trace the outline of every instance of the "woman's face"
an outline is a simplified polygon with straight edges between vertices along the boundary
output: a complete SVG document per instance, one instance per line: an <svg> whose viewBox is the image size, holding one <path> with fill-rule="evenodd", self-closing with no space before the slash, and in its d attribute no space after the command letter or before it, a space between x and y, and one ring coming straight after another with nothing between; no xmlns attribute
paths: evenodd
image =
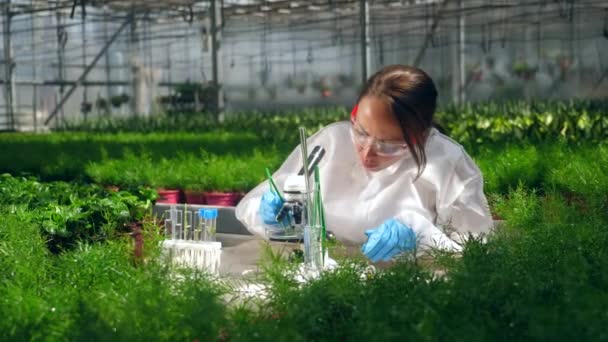
<svg viewBox="0 0 608 342"><path fill-rule="evenodd" d="M391 165L402 157L407 150L401 129L399 123L392 113L389 105L377 97L373 96L367 96L362 98L358 105L357 111L352 126L353 141L360 160L363 166L370 171L379 171Z"/></svg>

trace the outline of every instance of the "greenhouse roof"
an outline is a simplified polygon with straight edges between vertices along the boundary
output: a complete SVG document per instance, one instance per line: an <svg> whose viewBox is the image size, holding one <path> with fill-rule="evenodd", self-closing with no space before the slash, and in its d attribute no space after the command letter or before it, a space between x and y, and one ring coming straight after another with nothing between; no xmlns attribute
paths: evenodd
<svg viewBox="0 0 608 342"><path fill-rule="evenodd" d="M4 4L10 3L11 13L15 15L56 12L71 16L94 17L97 13L87 13L87 8L102 8L111 12L114 18L129 16L132 11L136 14L146 14L147 19L162 21L180 20L193 21L208 17L211 0L167 0L161 1L139 0L7 0ZM234 17L267 19L265 20L308 18L312 15L321 18L326 14L353 15L358 13L361 0L222 0L222 16L229 19ZM487 1L483 0L463 0L462 7L458 7L459 1L453 0L368 0L369 7L377 13L389 16L393 13L397 13L400 8L413 7L423 7L445 3L450 3L451 10L444 14L448 17L463 12L474 15L478 13L509 8L513 9L520 8L529 12L547 5L549 1L541 0L522 2L518 0ZM575 2L560 2L560 6L566 11L573 7L582 8L592 8L608 10L608 2L604 0L587 0Z"/></svg>

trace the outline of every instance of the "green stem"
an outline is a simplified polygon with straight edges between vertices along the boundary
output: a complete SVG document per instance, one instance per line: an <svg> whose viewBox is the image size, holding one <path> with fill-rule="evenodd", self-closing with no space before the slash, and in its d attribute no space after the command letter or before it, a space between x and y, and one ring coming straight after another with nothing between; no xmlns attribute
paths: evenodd
<svg viewBox="0 0 608 342"><path fill-rule="evenodd" d="M271 190L272 191L282 200L280 201L284 201L284 199L281 194L272 178L272 176L268 168L265 169L265 170Z"/></svg>
<svg viewBox="0 0 608 342"><path fill-rule="evenodd" d="M314 171L315 179L315 216L318 215L319 224L321 225L321 242L323 258L325 254L325 238L326 230L324 210L320 188L320 175L319 168L320 167L316 166Z"/></svg>

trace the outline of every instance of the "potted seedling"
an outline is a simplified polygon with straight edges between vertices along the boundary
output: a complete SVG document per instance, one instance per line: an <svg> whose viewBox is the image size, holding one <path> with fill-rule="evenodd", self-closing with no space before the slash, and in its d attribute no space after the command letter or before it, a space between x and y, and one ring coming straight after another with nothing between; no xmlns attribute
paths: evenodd
<svg viewBox="0 0 608 342"><path fill-rule="evenodd" d="M86 171L87 175L97 183L102 185L105 189L111 192L116 192L120 191L120 179L117 178L116 172L112 172L107 166L102 163L92 163L86 167Z"/></svg>
<svg viewBox="0 0 608 342"><path fill-rule="evenodd" d="M163 159L158 167L158 165L152 169L151 182L158 192L159 197L156 203L163 203L176 204L182 202L182 192L179 187L180 182L181 170L176 170L177 163L171 160Z"/></svg>
<svg viewBox="0 0 608 342"><path fill-rule="evenodd" d="M177 204L181 202L181 190L173 188L159 187L157 187L156 190L158 194L158 198L156 202L158 203L171 204Z"/></svg>
<svg viewBox="0 0 608 342"><path fill-rule="evenodd" d="M203 182L197 182L195 183L191 183L186 186L184 190L185 202L189 204L196 204L200 205L207 204L206 201L204 188L205 188Z"/></svg>
<svg viewBox="0 0 608 342"><path fill-rule="evenodd" d="M182 198L182 191L175 187L171 186L167 186L157 185L156 188L158 195L157 203L161 203L174 204L180 203Z"/></svg>
<svg viewBox="0 0 608 342"><path fill-rule="evenodd" d="M190 154L180 156L176 164L179 166L179 172L181 175L179 182L183 189L185 203L192 204L206 204L205 194L204 193L206 185L208 182L207 170L209 162L209 156L205 151L199 156L195 156Z"/></svg>
<svg viewBox="0 0 608 342"><path fill-rule="evenodd" d="M220 206L236 206L242 197L242 192L224 191L209 191L205 193L205 199L207 205Z"/></svg>
<svg viewBox="0 0 608 342"><path fill-rule="evenodd" d="M235 158L226 157L221 159L217 158L212 158L209 163L207 171L208 178L207 189L204 193L206 201L208 205L225 206L235 206L242 196L242 192L237 190L238 179L242 179L245 173L246 168L243 167L243 162Z"/></svg>

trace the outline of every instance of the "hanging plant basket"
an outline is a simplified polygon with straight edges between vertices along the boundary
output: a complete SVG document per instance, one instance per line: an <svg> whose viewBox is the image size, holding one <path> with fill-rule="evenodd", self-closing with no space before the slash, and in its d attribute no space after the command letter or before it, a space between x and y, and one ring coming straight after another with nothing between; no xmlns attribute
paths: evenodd
<svg viewBox="0 0 608 342"><path fill-rule="evenodd" d="M96 108L101 111L104 112L108 112L110 109L110 103L107 99L103 98L98 98L95 103Z"/></svg>
<svg viewBox="0 0 608 342"><path fill-rule="evenodd" d="M129 95L125 94L120 94L122 95L116 95L111 97L110 100L112 107L117 108L121 107L123 104L128 103L130 99Z"/></svg>
<svg viewBox="0 0 608 342"><path fill-rule="evenodd" d="M93 103L89 102L82 102L81 105L81 112L86 114L91 112L93 107Z"/></svg>

